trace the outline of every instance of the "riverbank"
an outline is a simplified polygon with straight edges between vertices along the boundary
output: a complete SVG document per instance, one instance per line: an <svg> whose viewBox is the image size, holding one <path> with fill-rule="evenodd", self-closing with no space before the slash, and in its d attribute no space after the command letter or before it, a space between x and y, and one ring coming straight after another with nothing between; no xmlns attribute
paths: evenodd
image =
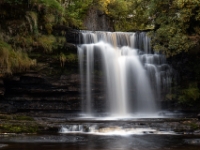
<svg viewBox="0 0 200 150"><path fill-rule="evenodd" d="M113 129L119 128L132 129L138 129L149 128L158 131L174 132L176 134L187 134L200 135L200 121L196 118L188 118L184 117L180 118L139 118L117 119L116 120L111 118L106 119L90 118L84 118L74 117L74 115L69 115L62 113L58 114L47 114L48 117L43 116L35 115L35 116L30 114L27 117L27 114L0 114L0 135L9 134L41 134L45 133L52 134L56 134L60 131L63 126L80 126L84 127L84 132L87 133L89 132L89 128L94 125L98 127L98 130Z"/></svg>

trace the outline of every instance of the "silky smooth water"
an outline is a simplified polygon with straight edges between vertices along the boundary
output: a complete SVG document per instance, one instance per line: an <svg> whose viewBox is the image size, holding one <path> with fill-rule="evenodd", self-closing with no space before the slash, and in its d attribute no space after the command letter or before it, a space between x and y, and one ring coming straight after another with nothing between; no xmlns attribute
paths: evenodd
<svg viewBox="0 0 200 150"><path fill-rule="evenodd" d="M149 39L144 32L140 33L106 32L95 31L97 32L82 31L79 38L82 44L78 45L78 51L81 81L82 112L88 117L95 116L95 110L94 101L96 100L94 97L94 89L99 88L104 89L105 93L103 94L106 101L105 112L107 116L122 118L133 116L144 117L155 116L159 110L159 101L161 98L161 91L166 90L170 83L170 76L171 68L166 64L165 57L160 54L152 52ZM102 73L102 82L103 87L95 87L95 72L96 70L97 63Z"/></svg>

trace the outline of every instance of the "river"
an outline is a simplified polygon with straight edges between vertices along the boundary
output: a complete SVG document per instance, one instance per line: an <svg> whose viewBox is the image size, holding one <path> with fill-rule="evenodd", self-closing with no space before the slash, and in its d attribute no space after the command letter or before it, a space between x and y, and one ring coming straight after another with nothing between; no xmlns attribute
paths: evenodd
<svg viewBox="0 0 200 150"><path fill-rule="evenodd" d="M1 137L0 142L0 149L3 150L200 150L200 136L188 135L168 135L170 134L162 135L140 135L118 136L107 136L76 134L57 134L53 135L35 135L25 136L21 135L10 137Z"/></svg>

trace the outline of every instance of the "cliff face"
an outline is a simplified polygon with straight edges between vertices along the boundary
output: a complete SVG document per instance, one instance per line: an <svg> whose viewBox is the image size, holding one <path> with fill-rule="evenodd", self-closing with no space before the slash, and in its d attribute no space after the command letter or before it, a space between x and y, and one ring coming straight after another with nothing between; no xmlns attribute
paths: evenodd
<svg viewBox="0 0 200 150"><path fill-rule="evenodd" d="M27 113L31 112L36 113L59 113L74 112L72 113L80 112L82 103L81 104L80 83L80 78L79 74L72 73L67 75L65 74L55 77L50 77L43 75L38 72L28 73L23 74L15 75L5 78L1 82L5 84L1 86L1 91L0 109L0 113L12 113L23 112ZM98 88L94 90L94 98L95 100L94 105L98 106L97 109L101 109L103 104L102 92ZM95 80L94 84L101 86L100 80Z"/></svg>
<svg viewBox="0 0 200 150"><path fill-rule="evenodd" d="M81 110L80 102L80 95L79 91L80 85L78 70L77 53L77 49L75 45L66 42L62 50L63 52L71 54L66 59L62 67L56 52L52 53L44 53L36 49L34 52L29 53L29 57L37 60L37 66L34 67L20 73L14 73L0 78L0 113L10 113L25 112L27 113L32 112L36 113L41 112L45 113L54 112L76 112ZM64 30L70 34L71 32L64 28L60 29L57 27L53 32L60 32L60 30ZM69 40L70 38L74 44L76 41L73 42L73 38L68 37Z"/></svg>
<svg viewBox="0 0 200 150"><path fill-rule="evenodd" d="M78 38L78 31L64 25L57 24L48 18L49 17L55 21L54 14L50 15L46 12L38 9L35 5L31 6L23 4L16 5L12 5L5 3L0 4L1 9L0 13L3 17L3 22L0 23L1 28L0 37L0 42L2 41L8 45L13 49L25 52L29 58L36 61L36 65L22 71L17 69L12 72L2 75L0 72L0 113L32 112L79 112L81 109L80 80L78 68L79 68L78 62L77 49L75 44L79 43ZM98 30L113 31L113 27L111 25L111 20L99 11L94 8L92 8L88 13L87 17L84 22L88 29L89 30ZM101 92L97 88L95 96L95 99L100 99ZM15 10L10 13L1 14L9 10ZM97 101L95 105L101 106L101 101Z"/></svg>
<svg viewBox="0 0 200 150"><path fill-rule="evenodd" d="M4 79L4 83L5 93L1 101L0 108L0 112L28 112L33 111L54 112L77 111L81 110L80 109L79 78L79 74L62 75L57 78L50 78L46 76L35 73L25 73L27 74L17 75Z"/></svg>
<svg viewBox="0 0 200 150"><path fill-rule="evenodd" d="M97 7L92 6L87 13L86 18L85 18L83 23L87 30L96 31L114 31L114 26L111 18L109 17L104 13L96 8Z"/></svg>

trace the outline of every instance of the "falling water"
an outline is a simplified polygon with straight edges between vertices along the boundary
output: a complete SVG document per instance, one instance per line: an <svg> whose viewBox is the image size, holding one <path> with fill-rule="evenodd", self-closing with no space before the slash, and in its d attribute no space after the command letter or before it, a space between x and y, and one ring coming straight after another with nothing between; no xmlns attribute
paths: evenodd
<svg viewBox="0 0 200 150"><path fill-rule="evenodd" d="M88 116L94 116L95 109L94 102L94 89L99 87L95 87L94 81L95 63L96 61L101 66L103 74L102 78L105 91L106 106L105 107L108 116L117 117L129 117L133 115L143 115L147 117L156 113L159 109L158 101L161 97L161 92L170 82L170 67L165 62L165 57L159 54L153 53L150 46L150 40L144 32L140 33L106 32L95 31L97 32L82 31L80 34L80 41L83 43L78 46L79 66L80 66L81 84L82 112Z"/></svg>

